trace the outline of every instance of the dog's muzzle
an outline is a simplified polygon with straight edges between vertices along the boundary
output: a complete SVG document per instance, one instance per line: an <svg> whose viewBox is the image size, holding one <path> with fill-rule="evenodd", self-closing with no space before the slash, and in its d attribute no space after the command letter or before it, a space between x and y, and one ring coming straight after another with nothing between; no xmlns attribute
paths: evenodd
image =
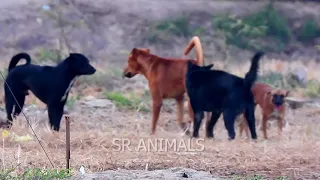
<svg viewBox="0 0 320 180"><path fill-rule="evenodd" d="M134 75L130 72L124 72L122 76L122 78L128 77L126 78L132 78L133 76Z"/></svg>

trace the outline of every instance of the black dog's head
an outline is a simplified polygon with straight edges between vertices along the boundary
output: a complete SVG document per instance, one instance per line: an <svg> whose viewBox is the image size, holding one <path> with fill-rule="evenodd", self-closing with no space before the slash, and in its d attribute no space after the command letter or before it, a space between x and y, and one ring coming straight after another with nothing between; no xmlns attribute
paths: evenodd
<svg viewBox="0 0 320 180"><path fill-rule="evenodd" d="M211 69L214 65L215 64L211 64L204 66L199 66L194 63L190 61L189 60L188 65L187 71L189 72L202 70L207 71Z"/></svg>
<svg viewBox="0 0 320 180"><path fill-rule="evenodd" d="M67 62L69 67L75 75L91 75L95 73L96 71L96 70L89 62L88 58L81 54L77 53L70 53L69 57L67 58Z"/></svg>

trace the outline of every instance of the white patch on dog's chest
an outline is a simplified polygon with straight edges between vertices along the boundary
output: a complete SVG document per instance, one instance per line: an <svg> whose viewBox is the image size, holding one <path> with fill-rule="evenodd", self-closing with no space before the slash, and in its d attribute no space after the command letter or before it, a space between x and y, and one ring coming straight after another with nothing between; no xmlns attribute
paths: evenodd
<svg viewBox="0 0 320 180"><path fill-rule="evenodd" d="M269 115L269 117L267 118L274 119L279 118L281 115L280 111L276 109Z"/></svg>
<svg viewBox="0 0 320 180"><path fill-rule="evenodd" d="M76 79L77 78L73 78L69 84L69 85L61 99L61 102L65 100L67 96L67 95L74 83Z"/></svg>

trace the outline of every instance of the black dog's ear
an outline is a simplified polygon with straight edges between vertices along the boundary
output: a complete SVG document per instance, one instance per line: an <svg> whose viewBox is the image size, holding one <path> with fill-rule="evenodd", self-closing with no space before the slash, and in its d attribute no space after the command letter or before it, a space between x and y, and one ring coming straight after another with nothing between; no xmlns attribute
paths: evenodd
<svg viewBox="0 0 320 180"><path fill-rule="evenodd" d="M190 61L188 61L187 65L188 69L190 69L194 67L195 65Z"/></svg>
<svg viewBox="0 0 320 180"><path fill-rule="evenodd" d="M69 53L70 58L71 57L75 57L76 55L76 53Z"/></svg>
<svg viewBox="0 0 320 180"><path fill-rule="evenodd" d="M214 66L214 65L215 64L210 64L206 66L204 66L202 67L206 69L209 70Z"/></svg>

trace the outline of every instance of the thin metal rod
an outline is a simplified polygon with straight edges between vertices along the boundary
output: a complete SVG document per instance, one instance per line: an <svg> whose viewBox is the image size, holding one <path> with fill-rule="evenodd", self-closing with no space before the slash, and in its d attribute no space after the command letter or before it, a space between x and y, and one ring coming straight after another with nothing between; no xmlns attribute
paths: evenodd
<svg viewBox="0 0 320 180"><path fill-rule="evenodd" d="M66 128L66 169L69 170L70 168L70 118L69 116L65 116Z"/></svg>

